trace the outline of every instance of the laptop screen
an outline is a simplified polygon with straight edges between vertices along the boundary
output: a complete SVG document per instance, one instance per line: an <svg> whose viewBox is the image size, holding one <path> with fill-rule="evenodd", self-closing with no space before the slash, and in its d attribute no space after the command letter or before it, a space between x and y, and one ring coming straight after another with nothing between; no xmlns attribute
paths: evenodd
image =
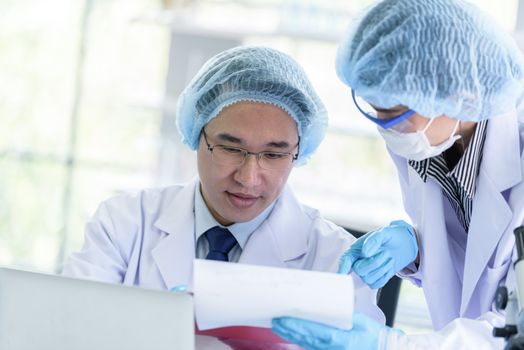
<svg viewBox="0 0 524 350"><path fill-rule="evenodd" d="M0 268L0 349L7 350L37 349L68 350L140 349L157 350L175 349L194 350L194 322L192 297L187 294L175 294L167 292L98 282L5 268Z"/></svg>

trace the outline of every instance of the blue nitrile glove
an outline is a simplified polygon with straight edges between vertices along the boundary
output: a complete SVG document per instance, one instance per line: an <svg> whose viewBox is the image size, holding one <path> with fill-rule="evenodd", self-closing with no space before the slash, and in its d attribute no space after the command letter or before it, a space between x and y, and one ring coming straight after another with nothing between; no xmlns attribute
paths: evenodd
<svg viewBox="0 0 524 350"><path fill-rule="evenodd" d="M170 289L169 291L175 293L183 293L187 291L187 285L177 285Z"/></svg>
<svg viewBox="0 0 524 350"><path fill-rule="evenodd" d="M388 282L390 278L413 261L414 261L418 253L418 247L415 233L413 228L408 224L401 220L391 222L389 226L384 227L378 230L369 232L355 241L351 247L345 252L340 261L338 273L348 274L352 270L368 285L372 288L379 288L383 286Z"/></svg>
<svg viewBox="0 0 524 350"><path fill-rule="evenodd" d="M374 350L378 349L379 340L382 339L383 344L387 342L388 334L395 329L380 324L374 320L360 313L355 312L353 315L353 325L352 329L346 330L336 328L319 323L292 317L281 317L272 319L272 331L281 337L308 350L328 349L333 350L357 349L362 350ZM394 330L398 332L402 331Z"/></svg>

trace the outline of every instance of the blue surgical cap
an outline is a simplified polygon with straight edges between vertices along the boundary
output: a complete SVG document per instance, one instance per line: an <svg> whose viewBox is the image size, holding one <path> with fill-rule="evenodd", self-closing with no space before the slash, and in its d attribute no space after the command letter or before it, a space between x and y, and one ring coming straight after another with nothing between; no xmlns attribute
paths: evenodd
<svg viewBox="0 0 524 350"><path fill-rule="evenodd" d="M490 118L514 108L523 94L523 82L524 62L522 54L508 34L477 8L468 2L459 0L382 0L371 6L355 19L338 49L336 66L339 77L361 97L373 105L384 108L390 108L397 105L404 105L429 118L445 115L464 121L477 121Z"/></svg>
<svg viewBox="0 0 524 350"><path fill-rule="evenodd" d="M182 93L178 100L176 113L178 129L182 137L182 141L190 146L193 150L197 149L202 128L226 107L242 101L250 101L270 104L280 107L297 123L298 133L300 137L299 154L296 164L302 164L318 147L324 136L327 123L327 112L301 67L290 57L274 49L263 47L244 46L227 50L215 56L206 62Z"/></svg>

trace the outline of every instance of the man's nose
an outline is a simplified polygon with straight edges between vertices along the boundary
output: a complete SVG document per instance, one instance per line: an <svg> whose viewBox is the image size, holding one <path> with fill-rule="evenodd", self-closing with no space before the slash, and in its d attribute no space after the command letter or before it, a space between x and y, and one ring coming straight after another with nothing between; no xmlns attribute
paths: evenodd
<svg viewBox="0 0 524 350"><path fill-rule="evenodd" d="M248 154L244 160L244 162L240 165L235 174L235 180L248 187L251 187L259 184L260 180L260 173L261 169L258 163L258 154Z"/></svg>

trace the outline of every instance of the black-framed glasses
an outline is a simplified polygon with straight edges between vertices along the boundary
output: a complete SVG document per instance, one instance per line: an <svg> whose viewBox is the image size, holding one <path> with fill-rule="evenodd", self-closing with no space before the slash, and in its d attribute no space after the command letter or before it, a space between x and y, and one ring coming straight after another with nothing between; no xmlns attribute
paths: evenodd
<svg viewBox="0 0 524 350"><path fill-rule="evenodd" d="M355 95L355 91L351 89L352 98L354 103L357 108L365 117L381 127L386 129L390 128L397 129L402 129L402 127L396 125L398 125L416 113L414 110L409 109L397 116L390 118L386 119L382 119L378 118L377 113L372 108L367 108L363 106L368 104L363 102ZM365 109L370 109L366 111Z"/></svg>
<svg viewBox="0 0 524 350"><path fill-rule="evenodd" d="M227 165L238 166L242 165L249 155L255 156L260 167L267 170L282 170L286 168L298 158L298 150L295 154L286 152L263 151L261 152L251 152L242 148L218 144L211 146L207 139L207 135L203 127L202 131L207 148L211 153L213 161L218 164ZM300 138L296 146L298 149Z"/></svg>

